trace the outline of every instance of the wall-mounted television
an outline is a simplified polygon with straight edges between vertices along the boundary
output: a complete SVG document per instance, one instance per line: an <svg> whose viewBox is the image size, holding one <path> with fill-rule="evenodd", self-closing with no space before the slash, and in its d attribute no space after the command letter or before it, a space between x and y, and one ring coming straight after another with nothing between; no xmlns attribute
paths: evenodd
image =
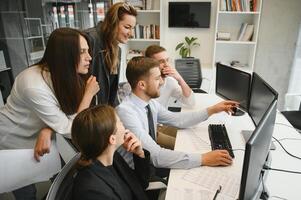
<svg viewBox="0 0 301 200"><path fill-rule="evenodd" d="M210 28L210 22L211 6L211 2L169 2L169 14L168 23L169 27L186 28Z"/></svg>

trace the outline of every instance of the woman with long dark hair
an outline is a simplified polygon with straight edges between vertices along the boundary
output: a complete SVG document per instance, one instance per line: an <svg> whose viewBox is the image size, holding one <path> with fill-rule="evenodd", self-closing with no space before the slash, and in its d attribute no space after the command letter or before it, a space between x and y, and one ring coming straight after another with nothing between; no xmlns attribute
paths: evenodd
<svg viewBox="0 0 301 200"><path fill-rule="evenodd" d="M92 76L88 77L89 67L91 59L89 52L89 48L85 34L77 30L69 28L62 28L54 30L49 38L44 55L40 62L31 66L20 73L16 78L11 92L5 105L0 110L0 150L5 149L33 149L35 144L41 148L42 152L35 152L36 159L49 151L50 146L45 143L51 140L51 136L54 132L62 134L67 134L71 132L71 128L72 122L76 114L89 106L94 95L98 92L99 88L96 78ZM13 192L17 199L35 199L35 189L33 184L22 189ZM4 165L6 161L1 161Z"/></svg>

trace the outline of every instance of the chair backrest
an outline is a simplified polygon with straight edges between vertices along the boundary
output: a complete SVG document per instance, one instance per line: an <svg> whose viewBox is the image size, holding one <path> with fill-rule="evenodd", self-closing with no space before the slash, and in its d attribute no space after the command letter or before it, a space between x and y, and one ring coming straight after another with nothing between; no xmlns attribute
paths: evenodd
<svg viewBox="0 0 301 200"><path fill-rule="evenodd" d="M129 83L127 82L122 82L118 84L118 88L117 95L119 103L121 103L126 97L130 95L131 91L131 87Z"/></svg>
<svg viewBox="0 0 301 200"><path fill-rule="evenodd" d="M71 200L72 196L72 193L73 181L77 171L76 171L74 167L80 157L80 153L77 153L62 169L55 179L50 188L48 194L46 198L46 200Z"/></svg>
<svg viewBox="0 0 301 200"><path fill-rule="evenodd" d="M200 88L202 83L202 75L200 61L199 59L191 58L186 58L184 59L176 59L175 62L175 67L176 69L180 74L186 82L192 89L196 88Z"/></svg>

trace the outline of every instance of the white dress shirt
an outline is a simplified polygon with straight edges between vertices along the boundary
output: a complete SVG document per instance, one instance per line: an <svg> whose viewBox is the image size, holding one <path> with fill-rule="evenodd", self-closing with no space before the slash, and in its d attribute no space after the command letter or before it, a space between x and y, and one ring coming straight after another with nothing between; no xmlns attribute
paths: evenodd
<svg viewBox="0 0 301 200"><path fill-rule="evenodd" d="M189 97L185 97L183 94L181 86L180 86L175 78L168 76L165 79L164 83L160 88L160 97L156 98L157 101L166 108L168 107L168 103L170 98L173 97L178 100L184 105L189 107L193 107L195 104L195 96L193 91L191 91L191 93Z"/></svg>
<svg viewBox="0 0 301 200"><path fill-rule="evenodd" d="M14 149L33 148L39 132L43 127L51 127L55 132L63 134L70 133L72 122L75 116L75 115L68 116L62 111L53 91L49 72L44 73L48 84L44 80L41 73L41 68L37 66L27 68L16 77L13 87L5 105L6 106L0 108L0 149Z"/></svg>
<svg viewBox="0 0 301 200"><path fill-rule="evenodd" d="M144 101L132 93L131 95L127 97L117 108L118 114L125 127L135 134L141 141L143 148L149 151L151 155L151 159L155 167L174 168L191 168L200 166L201 162L201 154L192 154L180 152L162 148L153 140L149 134L149 129L148 125L147 112L145 107L149 104L153 115L154 124L156 129L156 125L160 123L173 126L180 128L186 128L201 122L207 119L208 115L207 110L205 110L194 112L174 113L169 111L160 104L160 103L153 99L148 102ZM133 166L132 158L131 154L127 153L124 149L121 148L118 150L128 163Z"/></svg>

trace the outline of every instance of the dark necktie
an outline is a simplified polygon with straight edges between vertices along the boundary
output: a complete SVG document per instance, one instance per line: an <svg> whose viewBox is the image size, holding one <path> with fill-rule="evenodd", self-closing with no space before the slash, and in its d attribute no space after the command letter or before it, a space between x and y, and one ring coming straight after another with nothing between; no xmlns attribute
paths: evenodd
<svg viewBox="0 0 301 200"><path fill-rule="evenodd" d="M155 134L154 123L152 113L149 105L146 106L147 112L148 123L149 129L149 134L153 139L154 141L155 139Z"/></svg>

